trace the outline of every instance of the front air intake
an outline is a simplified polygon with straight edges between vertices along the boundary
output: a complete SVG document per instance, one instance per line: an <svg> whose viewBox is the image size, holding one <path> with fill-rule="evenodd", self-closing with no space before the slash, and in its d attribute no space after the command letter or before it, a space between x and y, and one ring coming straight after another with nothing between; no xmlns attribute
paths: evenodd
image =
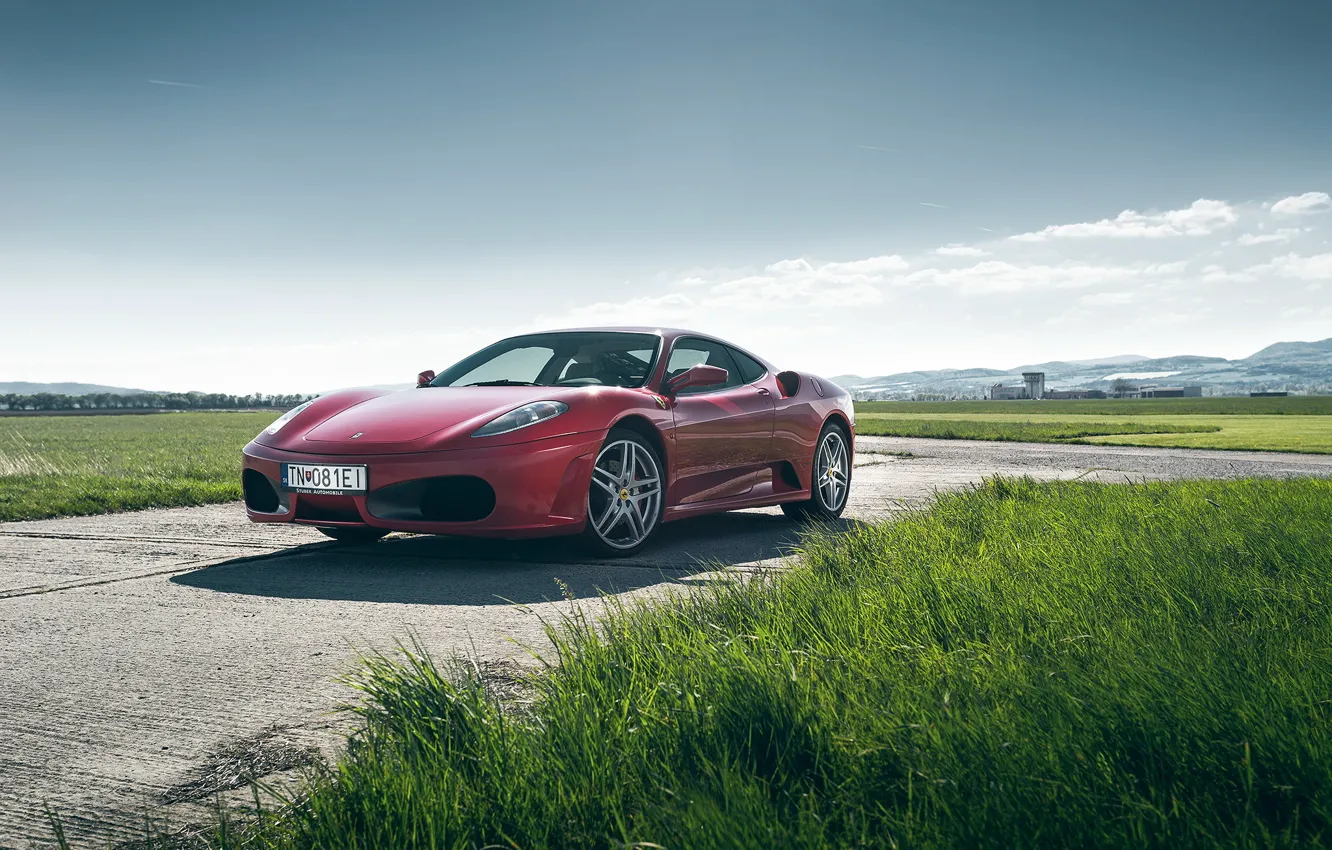
<svg viewBox="0 0 1332 850"><path fill-rule="evenodd" d="M441 522L463 522L480 520L489 515L495 507L495 494L493 488L481 478L467 476L454 476L434 479L428 483L421 500L421 514L426 521Z"/></svg>
<svg viewBox="0 0 1332 850"><path fill-rule="evenodd" d="M367 510L372 516L383 519L431 522L474 522L489 516L495 508L496 496L492 487L483 479L472 476L445 476L441 477L412 480L384 487L371 493L366 502Z"/></svg>
<svg viewBox="0 0 1332 850"><path fill-rule="evenodd" d="M244 502L250 510L259 513L275 513L279 511L280 501L277 492L267 477L257 470L248 468L243 471L242 480Z"/></svg>

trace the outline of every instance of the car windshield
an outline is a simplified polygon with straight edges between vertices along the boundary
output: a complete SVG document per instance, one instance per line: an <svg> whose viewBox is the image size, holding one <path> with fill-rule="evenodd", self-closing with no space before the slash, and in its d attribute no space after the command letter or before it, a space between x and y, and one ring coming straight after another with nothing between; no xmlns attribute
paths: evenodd
<svg viewBox="0 0 1332 850"><path fill-rule="evenodd" d="M647 379L655 363L661 339L654 334L614 332L562 332L521 336L500 341L466 358L443 372L429 383L435 387L489 386L599 386L640 387Z"/></svg>

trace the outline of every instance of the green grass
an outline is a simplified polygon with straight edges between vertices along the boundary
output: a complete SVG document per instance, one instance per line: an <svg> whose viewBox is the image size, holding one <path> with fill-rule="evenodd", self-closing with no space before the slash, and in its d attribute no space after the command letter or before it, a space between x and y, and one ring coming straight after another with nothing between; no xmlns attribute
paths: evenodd
<svg viewBox="0 0 1332 850"><path fill-rule="evenodd" d="M1134 416L1191 415L1332 415L1332 396L1292 396L1269 398L1223 397L1160 399L1055 400L1027 401L882 402L858 402L855 409L868 413L896 415L924 413L1020 413Z"/></svg>
<svg viewBox="0 0 1332 850"><path fill-rule="evenodd" d="M875 416L862 416L857 418L857 432L862 435L1033 442L1053 442L1093 436L1131 434L1171 434L1221 431L1220 427L1208 425L1182 425L1160 422L1138 423L1071 422L1051 421L1047 422L993 421L979 418L968 420L909 418L900 419Z"/></svg>
<svg viewBox="0 0 1332 850"><path fill-rule="evenodd" d="M892 415L863 409L869 405L857 405L857 432L863 434L975 439L1096 442L1137 445L1220 449L1332 453L1332 415L1306 415L1188 414L1133 417L1046 412L1040 403L1023 403L1029 405L1021 412L958 413L896 408Z"/></svg>
<svg viewBox="0 0 1332 850"><path fill-rule="evenodd" d="M240 498L240 452L243 446L274 419L274 412L208 412L134 416L0 417L0 521L18 520L231 501Z"/></svg>
<svg viewBox="0 0 1332 850"><path fill-rule="evenodd" d="M312 786L289 808L262 819L250 847L656 847L681 848L1042 846L1101 847L1323 846L1332 841L1332 480L1255 481L1120 485L993 480L977 490L942 496L928 513L808 540L803 562L773 580L711 584L679 598L617 608L597 631L578 620L552 628L561 664L533 680L534 703L518 709L501 702L466 666L445 674L418 651L369 661L362 677L364 727L339 765L312 776Z"/></svg>

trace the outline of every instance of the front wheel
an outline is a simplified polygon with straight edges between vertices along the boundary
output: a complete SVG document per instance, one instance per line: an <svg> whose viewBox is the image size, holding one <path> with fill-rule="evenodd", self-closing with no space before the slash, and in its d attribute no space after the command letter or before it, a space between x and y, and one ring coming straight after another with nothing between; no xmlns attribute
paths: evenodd
<svg viewBox="0 0 1332 850"><path fill-rule="evenodd" d="M612 429L595 460L587 498L587 525L583 535L584 547L598 556L621 557L630 555L642 549L659 524L663 510L665 493L663 465L655 449L643 436L626 429Z"/></svg>
<svg viewBox="0 0 1332 850"><path fill-rule="evenodd" d="M846 433L837 425L830 423L824 426L817 442L812 466L811 487L811 498L807 501L781 504L782 510L788 517L830 520L840 517L848 502L851 473L850 450Z"/></svg>
<svg viewBox="0 0 1332 850"><path fill-rule="evenodd" d="M389 534L389 530L370 527L318 527L320 532L340 543L349 544L359 544L372 543Z"/></svg>

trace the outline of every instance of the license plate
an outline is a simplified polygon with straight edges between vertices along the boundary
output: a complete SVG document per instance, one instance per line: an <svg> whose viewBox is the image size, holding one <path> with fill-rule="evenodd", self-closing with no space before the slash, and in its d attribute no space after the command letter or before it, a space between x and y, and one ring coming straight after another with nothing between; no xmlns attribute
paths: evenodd
<svg viewBox="0 0 1332 850"><path fill-rule="evenodd" d="M350 493L364 493L367 489L367 467L363 465L323 465L282 463L281 468L281 484L284 490L300 493L335 495L342 495Z"/></svg>

